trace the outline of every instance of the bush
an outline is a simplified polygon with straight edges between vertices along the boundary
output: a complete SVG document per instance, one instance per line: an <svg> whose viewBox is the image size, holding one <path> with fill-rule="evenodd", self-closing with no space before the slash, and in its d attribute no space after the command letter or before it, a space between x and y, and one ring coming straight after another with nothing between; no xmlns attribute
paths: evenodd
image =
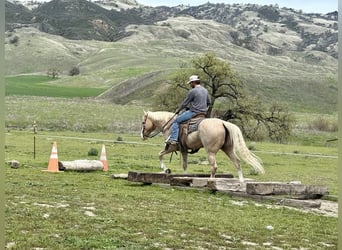
<svg viewBox="0 0 342 250"><path fill-rule="evenodd" d="M73 76L81 74L80 73L80 69L77 67L75 66L71 68L69 72L69 76Z"/></svg>
<svg viewBox="0 0 342 250"><path fill-rule="evenodd" d="M12 37L9 41L10 43L11 44L15 44L13 45L17 46L19 42L19 37L17 36Z"/></svg>
<svg viewBox="0 0 342 250"><path fill-rule="evenodd" d="M98 156L98 150L94 148L91 148L88 152L88 156Z"/></svg>
<svg viewBox="0 0 342 250"><path fill-rule="evenodd" d="M188 39L190 37L191 33L189 33L189 32L185 30L180 29L175 31L176 35L181 37L185 39Z"/></svg>
<svg viewBox="0 0 342 250"><path fill-rule="evenodd" d="M311 124L309 124L309 128L315 130L329 132L337 132L338 130L338 122L335 120L328 120L321 117L317 118L318 119L313 120Z"/></svg>

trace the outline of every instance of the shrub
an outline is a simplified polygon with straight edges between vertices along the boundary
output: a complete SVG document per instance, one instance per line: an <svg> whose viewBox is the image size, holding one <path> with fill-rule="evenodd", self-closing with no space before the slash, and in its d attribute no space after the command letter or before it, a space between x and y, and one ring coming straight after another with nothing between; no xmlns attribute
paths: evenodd
<svg viewBox="0 0 342 250"><path fill-rule="evenodd" d="M176 35L181 37L185 39L188 39L190 36L192 34L187 31L182 29L177 30L175 31Z"/></svg>
<svg viewBox="0 0 342 250"><path fill-rule="evenodd" d="M316 118L318 119L313 120L311 124L309 124L309 128L314 130L330 132L337 132L338 130L338 122L335 120L328 120L322 117Z"/></svg>
<svg viewBox="0 0 342 250"><path fill-rule="evenodd" d="M77 67L75 66L71 68L69 72L69 76L73 76L81 74L80 73L80 69Z"/></svg>
<svg viewBox="0 0 342 250"><path fill-rule="evenodd" d="M98 156L98 150L94 148L91 148L88 152L88 156Z"/></svg>
<svg viewBox="0 0 342 250"><path fill-rule="evenodd" d="M9 41L10 43L11 44L15 44L13 45L17 46L19 41L19 37L17 36L12 37Z"/></svg>

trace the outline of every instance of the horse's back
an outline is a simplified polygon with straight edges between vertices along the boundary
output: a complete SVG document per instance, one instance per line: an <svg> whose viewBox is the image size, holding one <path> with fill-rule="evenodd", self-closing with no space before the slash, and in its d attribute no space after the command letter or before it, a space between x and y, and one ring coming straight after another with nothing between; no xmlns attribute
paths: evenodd
<svg viewBox="0 0 342 250"><path fill-rule="evenodd" d="M224 128L223 127L222 125L224 121L220 119L216 118L208 118L204 119L199 125L199 128L208 130L213 129L219 129L220 127Z"/></svg>

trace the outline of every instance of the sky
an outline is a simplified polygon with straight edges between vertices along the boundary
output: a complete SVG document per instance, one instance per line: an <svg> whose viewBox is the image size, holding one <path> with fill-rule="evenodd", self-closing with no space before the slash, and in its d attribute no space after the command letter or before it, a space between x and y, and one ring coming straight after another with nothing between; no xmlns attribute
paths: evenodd
<svg viewBox="0 0 342 250"><path fill-rule="evenodd" d="M247 4L247 3L264 5L277 4L280 8L285 7L292 8L296 10L301 10L305 13L319 13L323 14L334 11L338 11L338 0L273 0L275 1L269 0L210 0L137 0L138 3L148 6L170 6L170 7L179 5L183 4L184 5L196 6L210 2L211 3L219 3L232 4L236 3Z"/></svg>

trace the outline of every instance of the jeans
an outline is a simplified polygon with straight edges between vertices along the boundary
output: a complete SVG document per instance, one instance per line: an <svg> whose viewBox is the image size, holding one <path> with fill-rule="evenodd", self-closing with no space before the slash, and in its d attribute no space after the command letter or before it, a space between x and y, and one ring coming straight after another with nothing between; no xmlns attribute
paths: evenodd
<svg viewBox="0 0 342 250"><path fill-rule="evenodd" d="M177 117L172 124L171 129L171 133L167 141L178 141L179 129L179 123L181 123L188 120L192 118L196 113L189 110L188 110L177 116Z"/></svg>

